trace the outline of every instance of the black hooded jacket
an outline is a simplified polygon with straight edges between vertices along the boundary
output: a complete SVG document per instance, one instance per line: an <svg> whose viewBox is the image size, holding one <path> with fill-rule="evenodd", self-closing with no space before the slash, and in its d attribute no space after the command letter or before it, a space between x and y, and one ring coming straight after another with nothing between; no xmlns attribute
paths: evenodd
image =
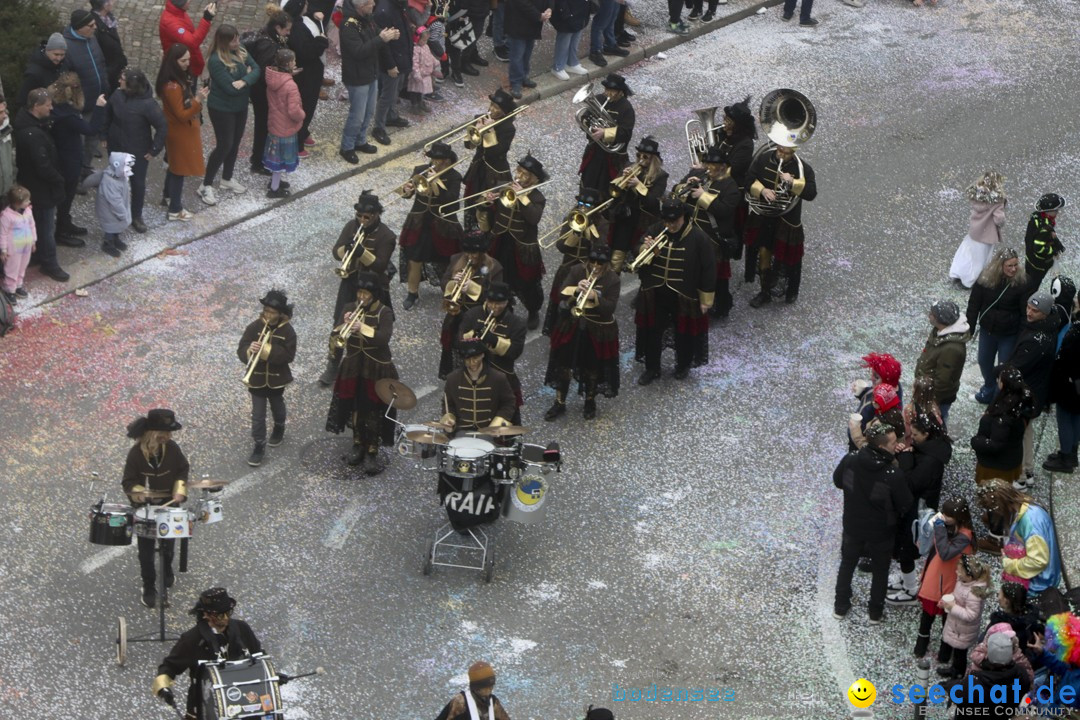
<svg viewBox="0 0 1080 720"><path fill-rule="evenodd" d="M45 42L42 42L39 47L31 52L27 61L22 82L15 103L17 107L25 107L27 96L31 90L39 88L46 88L57 80L63 69L63 64L54 64L45 54Z"/></svg>
<svg viewBox="0 0 1080 720"><path fill-rule="evenodd" d="M354 11L351 1L347 0L343 5L344 18L340 30L340 43L342 58L342 81L345 86L364 86L376 81L380 70L380 57L385 44L379 35L379 30L375 25L371 16L361 17Z"/></svg>
<svg viewBox="0 0 1080 720"><path fill-rule="evenodd" d="M892 455L872 445L867 445L857 451L846 455L839 463L833 474L834 486L843 491L844 498L843 519L843 532L858 540L879 541L894 537L897 524L913 503L913 498L903 475L895 464Z"/></svg>
<svg viewBox="0 0 1080 720"><path fill-rule="evenodd" d="M1047 404L1050 386L1051 373L1056 353L1057 334L1066 321L1064 313L1060 307L1055 305L1044 319L1033 322L1023 321L1014 351L1008 362L1019 370L1025 382L1031 390L1036 402L1035 412L1041 412Z"/></svg>
<svg viewBox="0 0 1080 720"><path fill-rule="evenodd" d="M983 667L975 669L963 680L961 697L965 701L957 705L963 709L957 713L957 717L1007 717L1006 708L1013 708L1017 706L1010 700L1014 697L1012 688L1014 681L1018 680L1020 685L1020 698L1031 688L1027 677L1016 664L1010 661L1008 666L996 666L987 662L983 662ZM991 689L996 685L1005 685L1007 702L998 703L991 699ZM973 702L967 702L969 683L972 687L971 692ZM981 688L981 693L974 688Z"/></svg>
<svg viewBox="0 0 1080 720"><path fill-rule="evenodd" d="M1072 324L1065 335L1052 367L1050 385L1049 402L1058 404L1061 409L1071 413L1080 413L1080 321Z"/></svg>
<svg viewBox="0 0 1080 720"><path fill-rule="evenodd" d="M928 507L936 510L939 506L944 470L951 459L952 451L952 444L943 437L931 437L922 443L915 444L911 452L898 453L897 458L914 500L923 499Z"/></svg>
<svg viewBox="0 0 1080 720"><path fill-rule="evenodd" d="M33 205L39 210L53 208L65 199L65 183L59 167L59 156L51 132L52 119L48 117L39 119L35 117L24 107L19 110L14 119L13 123L18 183L27 188L31 194Z"/></svg>

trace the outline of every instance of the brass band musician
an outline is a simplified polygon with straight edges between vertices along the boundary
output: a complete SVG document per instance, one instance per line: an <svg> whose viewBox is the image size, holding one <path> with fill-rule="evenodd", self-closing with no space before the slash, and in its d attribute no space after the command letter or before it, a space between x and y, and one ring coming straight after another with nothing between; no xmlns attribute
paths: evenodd
<svg viewBox="0 0 1080 720"><path fill-rule="evenodd" d="M444 412L440 420L455 432L461 432L508 425L516 410L514 393L505 374L493 368L487 360L486 345L478 340L461 341L458 349L463 359L463 367L448 374L444 388L443 404Z"/></svg>
<svg viewBox="0 0 1080 720"><path fill-rule="evenodd" d="M330 342L343 346L344 353L337 375L326 423L326 430L338 434L350 426L353 433L353 449L346 462L353 467L362 463L364 472L369 475L377 474L386 468L378 460L378 447L394 444L394 423L385 417L387 408L375 392L375 382L384 378L398 379L398 374L392 360L390 348L394 319L393 311L377 298L381 279L372 272L358 273L355 301L346 306ZM390 417L396 417L396 410L391 410Z"/></svg>
<svg viewBox="0 0 1080 720"><path fill-rule="evenodd" d="M546 181L548 176L541 162L528 153L518 163L513 184L500 197L490 192L486 196L490 203L484 215L477 215L480 229L490 230L494 238L495 249L493 253L503 267L507 283L514 294L520 298L528 313L527 326L530 331L539 326L539 314L544 298L541 280L545 271L541 250L537 241L538 229L546 204L546 197L535 186Z"/></svg>
<svg viewBox="0 0 1080 720"><path fill-rule="evenodd" d="M561 264L554 274L543 327L543 334L550 336L555 324L560 303L562 299L560 292L571 269L585 262L593 245L598 242L604 242L608 234L609 223L600 212L592 212L602 203L599 192L590 188L581 188L576 198L576 206L567 212L562 225L558 229L559 235L555 245L562 255ZM579 228L572 227L571 221L576 212L585 215L586 223Z"/></svg>
<svg viewBox="0 0 1080 720"><path fill-rule="evenodd" d="M431 159L430 165L420 165L413 168L410 178L401 188L403 197L414 199L413 205L404 221L399 239L402 269L405 273L408 293L403 303L404 310L412 310L419 298L419 287L426 263L433 265L433 280L441 277L450 258L459 251L459 243L462 231L455 212L444 215L438 211L441 206L455 202L460 198L462 177L453 166L457 161L457 154L446 143L434 142L425 154ZM414 183L412 178L425 176L426 180Z"/></svg>
<svg viewBox="0 0 1080 720"><path fill-rule="evenodd" d="M545 414L545 420L551 421L566 413L566 401L572 376L578 383L578 393L585 396L583 415L586 420L596 417L596 394L601 394L609 398L617 396L619 388L619 332L614 313L621 293L621 279L609 263L611 250L604 244L599 242L592 245L587 264L578 264L569 271L558 293L563 297L551 338L550 351L545 383L556 390L555 401Z"/></svg>
<svg viewBox="0 0 1080 720"><path fill-rule="evenodd" d="M239 342L236 356L249 368L244 378L252 401L252 435L254 447L247 461L252 468L260 466L264 458L266 446L276 447L283 442L286 419L286 408L283 389L293 380L289 364L294 361L297 347L297 335L291 323L293 308L283 291L272 289L260 301L263 307L260 317L246 327ZM266 414L267 404L269 404L274 423L271 435L267 439Z"/></svg>
<svg viewBox="0 0 1080 720"><path fill-rule="evenodd" d="M356 292L356 274L361 271L374 272L381 282L376 295L382 304L391 307L388 272L396 243L396 234L380 221L383 208L377 196L369 191L363 191L354 205L355 217L344 226L332 250L338 273L341 278L334 308L333 323L337 323L346 304L355 302ZM319 379L320 385L329 386L334 382L341 353L340 349L332 349L325 368Z"/></svg>
<svg viewBox="0 0 1080 720"><path fill-rule="evenodd" d="M461 243L462 252L453 257L442 279L445 315L440 339L442 349L438 372L439 379L444 379L454 369L454 341L458 337L460 324L466 312L482 303L483 294L488 284L503 280L503 270L500 263L486 254L491 242L490 234L479 230L473 230L464 236Z"/></svg>
<svg viewBox="0 0 1080 720"><path fill-rule="evenodd" d="M749 107L750 98L748 95L743 101L724 107L720 140L716 147L728 164L731 176L738 185L741 195L734 219L734 229L738 240L731 258L738 261L743 255L744 227L748 212L748 206L745 199L747 188L746 178L753 158L757 129L754 117ZM745 282L752 282L756 273L756 249L747 248L744 276Z"/></svg>
<svg viewBox="0 0 1080 720"><path fill-rule="evenodd" d="M492 282L487 286L483 304L473 308L464 314L460 327L462 331L459 340L478 340L487 346L489 365L505 374L515 395L515 411L511 422L515 425L521 425L520 409L524 403L520 382L515 369L515 362L521 355L525 347L526 329L524 321L513 312L510 287L505 282Z"/></svg>
<svg viewBox="0 0 1080 720"><path fill-rule="evenodd" d="M487 114L479 117L475 126L480 132L481 142L474 146L467 138L464 145L468 149L475 149L474 156L464 175L464 195L468 196L507 182L511 179L510 167L507 157L516 132L515 118L502 120L518 107L509 93L500 88L489 96L490 106ZM477 228L476 209L471 209L464 212L464 226L467 231Z"/></svg>
<svg viewBox="0 0 1080 720"><path fill-rule="evenodd" d="M604 89L604 109L612 118L614 125L606 128L596 128L592 130L579 168L580 186L597 189L606 197L608 193L608 183L619 175L628 162L628 156L626 150L632 137L635 124L635 112L628 98L633 95L623 76L611 72L601 83ZM610 151L601 145L612 145L620 143L624 146L620 151Z"/></svg>
<svg viewBox="0 0 1080 720"><path fill-rule="evenodd" d="M612 269L616 272L621 272L626 254L632 245L638 241L644 229L658 222L660 203L667 189L669 175L663 168L658 142L651 136L645 136L636 146L637 162L623 170L626 187L622 190L613 208L610 234L611 260ZM611 184L612 192L615 192L615 184Z"/></svg>

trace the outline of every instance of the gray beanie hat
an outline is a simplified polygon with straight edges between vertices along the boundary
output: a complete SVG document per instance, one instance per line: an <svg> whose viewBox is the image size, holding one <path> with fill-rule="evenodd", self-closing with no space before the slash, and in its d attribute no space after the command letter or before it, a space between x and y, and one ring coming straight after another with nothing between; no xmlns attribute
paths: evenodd
<svg viewBox="0 0 1080 720"><path fill-rule="evenodd" d="M935 302L931 307L931 313L940 323L946 326L950 326L959 319L960 313L958 305L954 301L942 299Z"/></svg>
<svg viewBox="0 0 1080 720"><path fill-rule="evenodd" d="M67 51L67 43L63 36L59 33L54 33L49 36L45 46L46 51L62 50Z"/></svg>
<svg viewBox="0 0 1080 720"><path fill-rule="evenodd" d="M1050 313L1054 305L1053 298L1050 293L1043 291L1036 291L1028 300L1028 305L1044 313Z"/></svg>
<svg viewBox="0 0 1080 720"><path fill-rule="evenodd" d="M1007 665L1012 662L1013 652L1012 639L1005 634L1000 632L992 635L987 639L987 649L986 660L991 663L998 665Z"/></svg>

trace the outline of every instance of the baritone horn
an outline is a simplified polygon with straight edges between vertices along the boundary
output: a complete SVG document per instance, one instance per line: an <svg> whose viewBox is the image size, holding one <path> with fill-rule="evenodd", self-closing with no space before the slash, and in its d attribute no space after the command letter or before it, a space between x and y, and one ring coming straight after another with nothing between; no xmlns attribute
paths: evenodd
<svg viewBox="0 0 1080 720"><path fill-rule="evenodd" d="M596 142L605 152L616 153L622 152L626 147L626 143L607 142L602 140L598 141L591 136L595 130L605 130L615 126L616 122L606 108L609 101L606 97L601 100L601 96L594 94L594 82L590 82L575 94L572 100L574 104L584 103L575 113L575 119L591 141Z"/></svg>
<svg viewBox="0 0 1080 720"><path fill-rule="evenodd" d="M685 130L691 165L701 165L701 159L714 142L714 138L717 128L715 124L716 112L719 106L713 106L692 111L695 117L685 123Z"/></svg>

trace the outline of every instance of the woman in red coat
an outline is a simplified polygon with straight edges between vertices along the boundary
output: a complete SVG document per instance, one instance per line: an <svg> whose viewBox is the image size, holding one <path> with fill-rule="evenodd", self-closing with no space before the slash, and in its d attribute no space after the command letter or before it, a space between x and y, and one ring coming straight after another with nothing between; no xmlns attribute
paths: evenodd
<svg viewBox="0 0 1080 720"><path fill-rule="evenodd" d="M162 103L168 127L166 142L168 165L164 189L168 202L168 220L189 221L195 216L182 207L184 177L193 176L202 177L205 173L201 135L200 111L210 91L207 86L192 94L189 70L191 63L191 53L185 45L176 44L171 47L165 56L155 84L156 92Z"/></svg>

